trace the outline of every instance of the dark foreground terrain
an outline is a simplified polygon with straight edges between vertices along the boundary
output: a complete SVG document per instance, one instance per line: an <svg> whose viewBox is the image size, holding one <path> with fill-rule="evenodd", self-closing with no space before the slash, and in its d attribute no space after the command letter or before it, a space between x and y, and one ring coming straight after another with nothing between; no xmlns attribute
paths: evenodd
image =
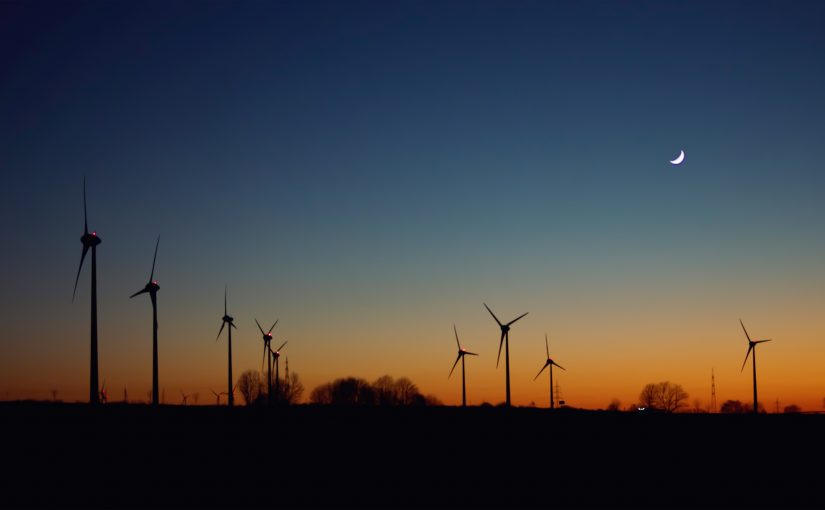
<svg viewBox="0 0 825 510"><path fill-rule="evenodd" d="M0 508L620 508L825 508L825 415L655 415L558 410L482 408L345 408L300 406L286 409L191 407L170 406L153 409L146 406L109 404L96 409L74 404L0 403L3 474L0 478Z"/></svg>

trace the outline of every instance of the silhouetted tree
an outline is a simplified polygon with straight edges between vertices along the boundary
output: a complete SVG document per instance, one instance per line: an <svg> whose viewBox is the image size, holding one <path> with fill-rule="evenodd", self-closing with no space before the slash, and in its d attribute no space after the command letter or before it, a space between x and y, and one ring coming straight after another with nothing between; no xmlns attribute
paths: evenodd
<svg viewBox="0 0 825 510"><path fill-rule="evenodd" d="M422 395L415 384L407 378L403 377L396 380L386 375L379 378L372 384L360 378L350 377L338 379L330 383L323 384L313 389L309 399L312 404L361 405L372 405L391 406L395 405L412 406L443 405L440 400L431 395Z"/></svg>
<svg viewBox="0 0 825 510"><path fill-rule="evenodd" d="M417 401L420 394L417 386L412 381L405 377L402 377L395 381L396 397L399 405L406 406L412 405Z"/></svg>
<svg viewBox="0 0 825 510"><path fill-rule="evenodd" d="M279 386L280 397L279 402L287 404L296 404L300 402L305 390L304 386L300 380L299 375L295 372L289 373L289 378L283 378Z"/></svg>
<svg viewBox="0 0 825 510"><path fill-rule="evenodd" d="M443 406L443 402L435 396L431 394L427 394L424 398L426 407L427 406Z"/></svg>
<svg viewBox="0 0 825 510"><path fill-rule="evenodd" d="M332 383L325 383L313 389L309 396L310 403L328 405L332 403Z"/></svg>
<svg viewBox="0 0 825 510"><path fill-rule="evenodd" d="M395 382L393 378L387 374L378 378L372 385L375 392L377 404L381 406L392 406L398 404L395 392Z"/></svg>
<svg viewBox="0 0 825 510"><path fill-rule="evenodd" d="M791 405L785 406L783 410L784 413L788 414L795 413L801 413L801 409L798 405L792 404Z"/></svg>
<svg viewBox="0 0 825 510"><path fill-rule="evenodd" d="M674 412L686 405L685 403L688 398L688 395L679 384L670 383L669 381L664 381L659 383L651 383L646 385L640 394L640 406L656 409L670 413Z"/></svg>
<svg viewBox="0 0 825 510"><path fill-rule="evenodd" d="M727 400L720 406L720 413L727 414L740 414L744 412L744 407L740 400Z"/></svg>
<svg viewBox="0 0 825 510"><path fill-rule="evenodd" d="M621 409L621 402L617 399L615 398L611 400L611 401L607 407L608 412L609 411L620 411Z"/></svg>
<svg viewBox="0 0 825 510"><path fill-rule="evenodd" d="M237 382L238 390L240 391L246 405L250 405L256 402L263 392L263 386L260 375L256 370L247 370L241 374Z"/></svg>
<svg viewBox="0 0 825 510"><path fill-rule="evenodd" d="M748 402L744 404L743 405L743 411L747 413L752 413L753 411L753 407L752 403ZM766 413L766 410L762 402L758 402L757 404L758 408L758 413Z"/></svg>

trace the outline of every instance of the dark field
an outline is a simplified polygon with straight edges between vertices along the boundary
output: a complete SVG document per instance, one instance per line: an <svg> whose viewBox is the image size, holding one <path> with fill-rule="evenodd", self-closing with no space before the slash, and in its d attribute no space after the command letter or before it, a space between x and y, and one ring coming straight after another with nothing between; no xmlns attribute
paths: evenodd
<svg viewBox="0 0 825 510"><path fill-rule="evenodd" d="M285 409L148 406L111 404L95 409L76 404L4 403L0 404L3 474L0 483L0 508L637 508L825 508L825 415L655 415L560 410L481 408L349 408L299 406Z"/></svg>

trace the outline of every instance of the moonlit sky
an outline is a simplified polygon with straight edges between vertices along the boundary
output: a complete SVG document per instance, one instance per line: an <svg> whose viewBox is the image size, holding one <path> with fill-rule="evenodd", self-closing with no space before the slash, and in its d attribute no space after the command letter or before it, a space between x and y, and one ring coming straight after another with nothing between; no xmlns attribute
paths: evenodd
<svg viewBox="0 0 825 510"><path fill-rule="evenodd" d="M161 235L156 274L159 284L160 383L172 403L184 390L212 403L209 388L226 391L226 338L217 341L225 284L238 329L233 336L234 375L260 366L262 341L253 318L268 326L278 317L275 339L308 389L338 377L405 376L449 405L461 403L460 372L446 379L456 353L451 324L456 323L464 347L481 355L467 360L468 403L504 401L504 369L494 367L500 331L481 303L486 302L503 322L529 311L510 333L513 405L548 406L547 376L532 381L544 361L544 332L550 332L551 356L568 371L554 371L567 404L598 409L618 397L624 407L635 402L644 383L671 380L707 406L713 368L719 401L751 398L750 365L740 374L747 344L737 319L742 318L753 337L775 339L758 347L759 396L769 410L795 402L806 410L822 409L825 392L825 168L821 162L825 127L825 4L818 2L173 2L7 2L0 4L0 168L4 177L2 208L4 284L0 293L0 399L48 398L54 388L65 401L88 398L90 269L87 258L74 304L71 294L82 245L82 177L87 176L89 224L104 240L98 249L100 378L113 398L145 398L151 387L151 308L148 297L127 298L147 282L155 239ZM682 148L687 154L682 166L669 165Z"/></svg>

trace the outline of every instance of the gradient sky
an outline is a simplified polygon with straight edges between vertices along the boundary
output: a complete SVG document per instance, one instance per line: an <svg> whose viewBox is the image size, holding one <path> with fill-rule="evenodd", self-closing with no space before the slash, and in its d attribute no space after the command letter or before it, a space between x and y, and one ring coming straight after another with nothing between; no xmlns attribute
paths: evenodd
<svg viewBox="0 0 825 510"><path fill-rule="evenodd" d="M549 331L563 396L571 406L602 408L614 398L631 405L645 383L671 380L708 405L711 369L715 369L718 401L751 398L751 374L739 371L748 345L737 321L741 317L754 337L775 339L758 347L760 397L772 411L776 402L821 410L825 393L825 171L821 155L825 134L825 5L821 2L378 2L0 2L0 165L4 179L2 207L4 284L0 296L0 398L47 398L54 387L65 400L88 398L89 266L85 267L74 304L71 293L81 249L83 174L88 180L90 228L99 231L100 373L114 399L128 386L130 397L144 399L151 386L151 308L148 297L127 298L147 282L156 235L161 236L156 275L159 281L160 381L169 401L179 401L179 391L208 393L226 388L226 337L215 343L227 284L230 311L239 327L233 339L234 373L260 366L262 342L253 317L268 325L279 317L275 340L289 340L284 353L309 390L338 376L406 376L450 405L460 403L460 377L446 378L455 355L454 322L465 347L481 355L467 360L468 403L504 401L504 369L495 367L499 330L481 303L487 302L503 322L529 311L510 334L513 404L547 406L548 379L532 380L544 361L544 333ZM682 148L687 155L683 166L669 165Z"/></svg>

